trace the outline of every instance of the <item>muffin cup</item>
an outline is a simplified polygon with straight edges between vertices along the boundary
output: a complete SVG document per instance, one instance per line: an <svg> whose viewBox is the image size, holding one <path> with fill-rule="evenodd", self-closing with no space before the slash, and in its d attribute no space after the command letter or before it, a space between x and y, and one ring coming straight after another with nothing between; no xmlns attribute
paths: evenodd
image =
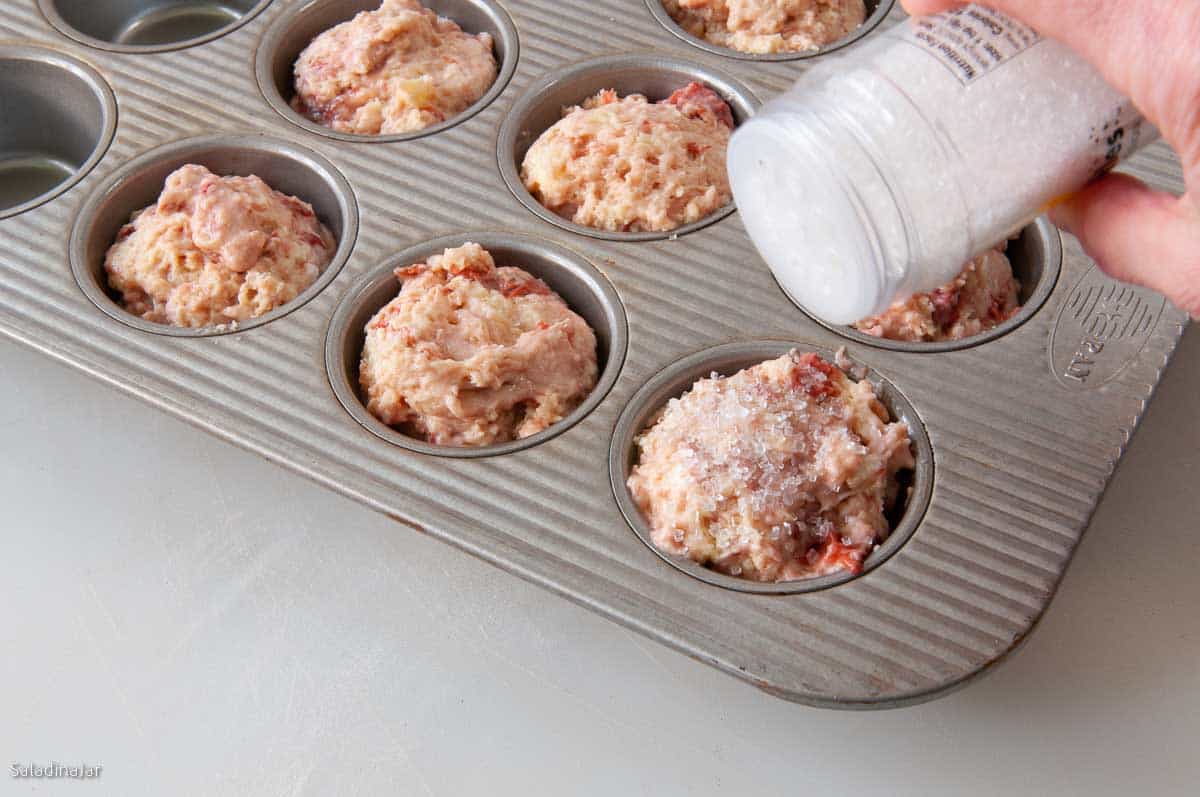
<svg viewBox="0 0 1200 797"><path fill-rule="evenodd" d="M874 30L887 16L895 5L895 0L864 0L867 14L863 24L846 36L816 50L801 52L788 52L759 54L743 52L719 45L694 36L683 29L668 13L660 0L646 0L647 7L656 20L668 31L688 44L714 54L740 60L773 62L801 60L815 58L834 52L859 40Z"/></svg>
<svg viewBox="0 0 1200 797"><path fill-rule="evenodd" d="M1006 254L1012 264L1014 276L1020 281L1019 302L1022 308L1009 319L993 328L964 339L932 342L891 340L867 334L851 326L830 324L811 314L780 285L780 289L807 316L836 334L867 346L895 351L918 353L946 352L967 349L1001 338L1020 327L1038 312L1054 290L1061 272L1063 256L1061 235L1055 226L1043 217L1023 229L1017 238L1008 242Z"/></svg>
<svg viewBox="0 0 1200 797"><path fill-rule="evenodd" d="M126 163L85 199L70 233L69 252L72 272L81 289L100 310L122 323L147 332L178 337L199 337L247 330L266 324L303 306L333 280L350 255L358 232L358 208L350 185L333 164L319 154L289 142L251 133L188 138L153 149ZM104 268L105 254L133 213L155 203L169 174L185 164L199 164L219 175L256 175L274 189L311 204L319 220L326 225L338 241L333 257L314 283L294 299L257 318L209 327L180 327L148 321L127 312L109 286Z"/></svg>
<svg viewBox="0 0 1200 797"><path fill-rule="evenodd" d="M555 243L535 237L495 231L470 231L444 236L408 247L380 264L347 293L339 305L328 328L325 351L326 366L331 387L346 411L363 427L385 441L418 453L457 458L475 458L512 453L540 444L568 430L595 409L615 384L625 357L628 337L626 317L617 293L606 277L580 255ZM365 339L365 326L378 310L397 296L401 286L393 272L396 268L426 261L429 257L467 242L476 242L492 254L498 266L516 266L541 279L590 325L597 337L598 382L588 396L571 414L544 430L525 438L487 446L465 447L434 445L404 434L380 421L367 410L359 382L359 366Z"/></svg>
<svg viewBox="0 0 1200 797"><path fill-rule="evenodd" d="M749 119L759 104L757 98L742 84L706 66L680 58L647 54L605 56L588 60L546 76L532 85L513 105L500 128L497 143L498 164L504 181L518 201L539 217L561 228L577 234L613 241L649 241L678 237L710 225L730 215L735 209L733 201L700 220L668 231L648 232L615 232L579 225L544 207L525 187L520 177L520 167L527 151L538 137L561 118L563 108L579 104L603 89L612 89L622 96L636 93L645 95L651 102L665 99L676 90L694 81L711 88L730 105L736 126Z"/></svg>
<svg viewBox="0 0 1200 797"><path fill-rule="evenodd" d="M379 9L380 0L312 0L307 3L284 12L272 22L260 40L255 57L254 71L261 93L268 104L286 120L313 133L345 142L398 142L434 135L466 121L492 103L504 90L516 69L519 51L519 42L516 27L507 12L497 3L490 0L421 0L427 8L458 23L465 32L472 34L487 32L492 36L499 68L497 78L482 97L464 111L440 123L418 130L397 134L365 135L337 131L314 122L293 110L289 103L293 95L293 66L300 53L316 36L364 11Z"/></svg>
<svg viewBox="0 0 1200 797"><path fill-rule="evenodd" d="M0 219L19 214L54 199L82 179L105 155L116 127L117 108L112 90L96 70L68 55L38 46L0 44L0 104L7 112L0 115Z"/></svg>
<svg viewBox="0 0 1200 797"><path fill-rule="evenodd" d="M609 470L612 489L621 513L640 540L658 556L679 571L712 585L748 593L780 595L812 592L838 586L869 573L897 552L916 531L928 507L933 485L933 453L926 430L913 405L888 381L870 370L866 377L893 420L907 423L916 465L913 471L901 472L901 494L888 516L893 528L887 539L870 554L860 575L844 572L807 579L769 583L757 582L720 573L688 558L667 553L653 544L651 529L627 487L628 478L639 457L636 439L668 401L690 390L695 382L715 372L727 376L795 350L814 352L833 363L835 352L803 342L765 340L721 345L685 357L656 374L634 394L617 421L609 452Z"/></svg>
<svg viewBox="0 0 1200 797"><path fill-rule="evenodd" d="M77 41L96 48L122 53L151 53L185 48L211 41L229 33L245 24L269 4L270 0L135 0L121 0L117 2L92 2L88 0L38 0L38 6L46 20L61 33Z"/></svg>

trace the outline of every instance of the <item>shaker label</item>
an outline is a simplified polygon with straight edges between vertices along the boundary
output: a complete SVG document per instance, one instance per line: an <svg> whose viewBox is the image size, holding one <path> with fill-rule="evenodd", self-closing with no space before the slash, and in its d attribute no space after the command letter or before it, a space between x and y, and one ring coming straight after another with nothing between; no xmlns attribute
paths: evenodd
<svg viewBox="0 0 1200 797"><path fill-rule="evenodd" d="M912 19L902 39L929 53L950 70L963 85L969 85L1042 40L1035 30L999 12L975 5L969 5L932 16Z"/></svg>
<svg viewBox="0 0 1200 797"><path fill-rule="evenodd" d="M1089 148L1092 154L1091 171L1091 179L1097 179L1110 171L1124 158L1141 147L1143 137L1147 134L1145 120L1130 100L1123 100L1102 123L1093 126L1089 132Z"/></svg>

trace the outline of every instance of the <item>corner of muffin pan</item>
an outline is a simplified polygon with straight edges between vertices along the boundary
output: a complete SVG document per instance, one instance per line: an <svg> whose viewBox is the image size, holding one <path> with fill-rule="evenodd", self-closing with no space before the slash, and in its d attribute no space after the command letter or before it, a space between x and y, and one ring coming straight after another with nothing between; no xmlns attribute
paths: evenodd
<svg viewBox="0 0 1200 797"><path fill-rule="evenodd" d="M694 80L712 89L728 103L732 111L736 127L749 119L761 104L756 96L741 82L704 64L675 56L648 53L609 55L591 58L549 73L532 84L513 104L500 126L497 138L497 161L503 180L517 200L538 217L560 228L576 234L604 240L631 242L672 239L706 227L732 214L736 208L732 202L702 219L669 231L653 232L615 232L588 227L574 223L544 207L525 187L520 177L520 166L529 148L539 136L561 118L563 108L579 104L603 89L612 89L622 96L635 93L643 94L654 102L665 98Z"/></svg>
<svg viewBox="0 0 1200 797"><path fill-rule="evenodd" d="M336 131L308 119L291 108L293 66L300 53L317 35L353 17L359 12L378 9L381 0L310 0L283 12L271 22L260 38L254 57L254 73L261 93L270 107L287 121L311 133L344 142L383 143L406 141L433 135L453 127L469 119L491 104L504 90L515 72L519 53L519 39L516 27L508 12L495 0L421 0L425 6L459 24L465 32L475 34L486 32L492 35L499 68L496 80L482 97L461 113L438 124L410 132L372 136Z"/></svg>
<svg viewBox="0 0 1200 797"><path fill-rule="evenodd" d="M837 354L825 347L801 341L770 339L728 343L701 350L674 362L650 378L631 398L616 422L608 456L610 483L618 508L637 537L657 556L680 572L711 585L740 592L767 595L786 595L815 592L843 585L861 577L883 564L907 543L921 523L931 499L934 476L934 457L929 435L913 404L888 380L869 368L865 376L894 421L902 421L908 425L915 462L900 500L889 515L893 528L887 539L870 554L860 575L845 572L807 579L770 583L757 582L720 573L689 559L664 552L653 543L650 528L627 487L628 478L639 454L636 439L668 401L690 390L694 383L715 373L727 376L792 351L815 352L832 363Z"/></svg>
<svg viewBox="0 0 1200 797"><path fill-rule="evenodd" d="M7 111L0 115L0 220L42 205L68 190L90 172L105 155L114 136L117 122L117 103L111 87L97 70L75 57L39 44L0 43L0 106Z"/></svg>
<svg viewBox="0 0 1200 797"><path fill-rule="evenodd" d="M469 230L419 242L388 257L350 287L337 306L328 327L325 345L325 361L329 382L337 399L353 419L381 440L416 453L455 458L478 458L514 453L540 444L562 434L591 413L603 400L617 380L625 359L628 342L628 328L624 307L612 283L584 257L559 243L530 235L499 231ZM597 340L598 381L589 396L565 418L539 433L517 440L480 447L463 447L434 445L406 435L380 421L368 411L360 389L358 374L367 323L379 309L397 296L401 285L393 272L398 267L424 262L431 256L471 241L490 251L499 266L517 266L542 280L594 329Z"/></svg>
<svg viewBox="0 0 1200 797"><path fill-rule="evenodd" d="M840 336L869 347L907 353L939 353L970 349L1003 337L1019 328L1039 312L1055 288L1062 270L1063 250L1061 235L1056 227L1045 217L1041 217L1022 229L1018 236L1008 242L1006 253L1012 265L1014 275L1020 283L1019 300L1022 308L1007 321L977 335L959 340L931 342L889 340L864 333L851 326L831 324L810 313L779 284L780 289L797 308L813 321Z"/></svg>
<svg viewBox="0 0 1200 797"><path fill-rule="evenodd" d="M896 0L864 0L866 16L862 25L851 33L825 46L813 51L770 53L757 54L743 52L712 43L688 33L670 16L660 0L645 0L645 4L656 21L671 34L690 45L713 54L739 60L768 62L797 61L817 58L835 52L856 42L874 31L893 9Z"/></svg>
<svg viewBox="0 0 1200 797"><path fill-rule="evenodd" d="M37 6L48 23L63 35L90 47L120 53L155 53L187 48L217 39L242 27L270 4L271 0L177 0L165 2L161 0L128 0L124 2L92 2L88 0L37 0Z"/></svg>
<svg viewBox="0 0 1200 797"><path fill-rule="evenodd" d="M349 182L326 157L295 143L256 133L227 133L183 139L150 149L126 163L103 181L83 200L71 230L68 246L71 271L83 293L102 311L117 321L146 332L177 337L201 337L238 332L261 326L295 311L321 292L336 276L349 257L357 237L359 221L357 202ZM314 283L293 300L257 318L217 326L188 328L147 321L124 310L108 287L104 267L105 255L121 228L138 211L155 203L169 174L185 164L201 164L217 175L258 176L273 188L311 204L319 220L333 233L338 243L332 259Z"/></svg>

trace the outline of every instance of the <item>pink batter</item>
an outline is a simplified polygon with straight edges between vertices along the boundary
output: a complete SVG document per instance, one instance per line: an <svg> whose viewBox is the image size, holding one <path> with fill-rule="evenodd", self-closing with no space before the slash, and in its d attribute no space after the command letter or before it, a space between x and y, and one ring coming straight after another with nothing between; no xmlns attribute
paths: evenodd
<svg viewBox="0 0 1200 797"><path fill-rule="evenodd" d="M543 282L518 267L497 267L491 255L478 244L468 243L396 272L403 285L398 296L382 308L367 324L359 376L369 411L385 423L437 445L480 446L530 436L561 420L585 399L597 381L596 337L589 325Z"/></svg>
<svg viewBox="0 0 1200 797"><path fill-rule="evenodd" d="M480 99L495 81L498 70L490 34L467 35L454 21L439 16L415 0L384 0L379 9L361 13L317 36L298 57L294 69L296 93L291 104L296 111L333 130L364 135L393 134L418 130L443 121L463 111Z"/></svg>
<svg viewBox="0 0 1200 797"><path fill-rule="evenodd" d="M104 265L110 286L120 294L126 310L149 321L186 327L203 327L250 319L268 312L295 298L313 283L332 257L337 244L306 202L273 190L256 176L217 176L201 165L187 164L169 175L156 203L135 213L106 254Z"/></svg>
<svg viewBox="0 0 1200 797"><path fill-rule="evenodd" d="M767 53L814 51L848 35L864 22L866 14L864 0L663 0L663 6L671 17L688 33L718 45L743 52L760 54Z"/></svg>
<svg viewBox="0 0 1200 797"><path fill-rule="evenodd" d="M619 98L613 90L602 91L579 107L567 108L562 119L540 135L524 156L521 173L524 185L540 203L555 213L584 226L613 231L666 231L701 219L728 204L732 198L725 167L726 148L733 128L733 115L727 103L712 90L694 81L657 104L638 94Z"/></svg>
<svg viewBox="0 0 1200 797"><path fill-rule="evenodd" d="M1020 283L1014 278L1011 264L1000 247L989 251L968 263L952 281L930 293L918 294L895 303L881 315L861 320L853 325L859 330L877 337L895 340L933 342L968 338L1001 324L1020 310L1019 299Z"/></svg>
<svg viewBox="0 0 1200 797"><path fill-rule="evenodd" d="M650 526L654 543L665 552L690 558L726 574L767 582L808 578L845 570L858 573L871 550L890 533L885 511L897 495L896 472L914 465L906 424L891 422L868 381L855 382L816 354L793 352L725 377L716 375L699 381L680 398L672 399L638 440L641 455L628 480L628 488Z"/></svg>

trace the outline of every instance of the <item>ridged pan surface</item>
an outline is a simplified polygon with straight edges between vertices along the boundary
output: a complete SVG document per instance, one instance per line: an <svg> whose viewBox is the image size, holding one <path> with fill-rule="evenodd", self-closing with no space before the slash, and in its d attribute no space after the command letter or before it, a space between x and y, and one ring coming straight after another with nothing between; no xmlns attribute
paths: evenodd
<svg viewBox="0 0 1200 797"><path fill-rule="evenodd" d="M816 59L780 62L731 58L693 46L658 23L643 0L510 0L486 5L510 16L519 47L514 72L493 103L436 134L385 143L340 140L305 129L268 104L256 78L256 50L273 25L306 3L246 4L248 18L222 35L177 49L112 51L60 33L31 0L6 0L0 10L0 55L42 47L85 63L108 82L116 99L116 130L106 150L103 114L81 124L96 141L76 143L77 165L104 153L69 190L0 221L0 331L397 519L396 534L429 533L783 698L830 707L887 707L928 699L969 681L1016 649L1043 614L1187 321L1155 294L1115 284L1097 273L1072 240L1062 243L1062 264L1036 263L1030 273L1053 276L1028 319L998 338L955 351L889 350L820 326L789 302L753 249L736 212L681 236L656 240L602 239L550 223L526 209L502 179L497 140L507 114L532 87L593 57L627 55L651 71L657 57L675 74L681 61L750 91L758 103L784 88ZM652 553L626 523L610 487L609 450L618 417L639 388L683 358L714 346L784 340L829 351L839 347L897 390L924 424L932 454L932 486L924 516L906 543L864 577L800 594L751 594L696 579ZM326 371L326 345L338 305L396 253L466 231L525 236L568 250L598 269L619 298L627 325L627 350L611 390L579 422L535 446L481 458L450 458L391 444L356 421L339 402ZM71 230L90 198L102 196L127 163L158 146L209 135L261 142L256 152L288 151L305 162L336 169L353 190L349 199L330 195L329 206L356 210L358 231L346 262L315 296L272 321L220 335L172 336L118 322L89 299L71 273ZM1159 144L1134 159L1131 169L1162 189L1181 190L1181 167L1167 148ZM1022 246L1032 255L1060 250L1056 231L1031 227ZM46 69L46 84L28 96L54 96L56 70ZM903 17L894 9L881 30Z"/></svg>

